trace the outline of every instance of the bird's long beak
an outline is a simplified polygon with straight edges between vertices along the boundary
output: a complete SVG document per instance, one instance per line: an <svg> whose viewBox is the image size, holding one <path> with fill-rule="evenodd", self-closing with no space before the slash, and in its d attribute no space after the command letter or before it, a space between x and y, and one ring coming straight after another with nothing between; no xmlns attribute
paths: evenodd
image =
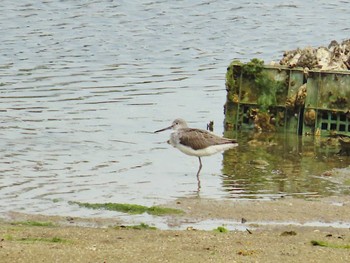
<svg viewBox="0 0 350 263"><path fill-rule="evenodd" d="M172 124L171 126L158 130L153 133L157 133L160 132L171 129L173 128Z"/></svg>

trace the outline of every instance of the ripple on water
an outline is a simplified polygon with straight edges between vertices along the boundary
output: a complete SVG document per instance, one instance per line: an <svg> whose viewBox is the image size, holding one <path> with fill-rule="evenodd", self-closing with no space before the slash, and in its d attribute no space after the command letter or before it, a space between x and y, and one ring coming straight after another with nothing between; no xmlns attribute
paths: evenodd
<svg viewBox="0 0 350 263"><path fill-rule="evenodd" d="M320 176L324 170L349 166L349 159L333 155L335 148L326 153L316 141L299 143L301 139L277 139L278 145L257 147L249 145L243 135L239 138L241 146L235 150L204 159L201 193L197 193L196 171L198 159L179 154L166 144L167 135L155 136L152 132L178 117L185 117L194 127L203 128L211 120L215 121L216 133L222 133L223 109L226 94L224 81L226 68L232 59L248 60L257 56L267 62L280 59L283 51L308 45L321 46L333 39L342 40L348 23L348 13L341 1L301 2L285 5L274 1L254 2L236 1L228 6L226 1L193 2L145 1L141 0L118 3L99 0L87 3L67 1L24 2L4 0L0 2L2 12L0 34L2 38L0 42L0 147L0 182L1 212L16 209L24 211L52 214L91 215L88 211L67 205L67 201L106 202L121 202L151 205L186 196L197 196L213 198L256 199L272 199L287 195L301 197L346 194L346 184L339 183L337 173L332 180ZM270 164L265 167L258 167L249 161L259 157ZM98 211L99 216L113 215L104 211Z"/></svg>

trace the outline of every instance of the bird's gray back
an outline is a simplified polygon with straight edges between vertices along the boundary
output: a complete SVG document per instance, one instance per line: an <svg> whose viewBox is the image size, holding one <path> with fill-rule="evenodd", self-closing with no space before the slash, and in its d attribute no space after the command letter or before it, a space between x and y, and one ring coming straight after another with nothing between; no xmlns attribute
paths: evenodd
<svg viewBox="0 0 350 263"><path fill-rule="evenodd" d="M176 136L177 136L180 144L190 147L195 150L204 149L210 146L224 144L229 144L236 143L236 141L232 139L225 138L217 136L214 134L204 130L188 128L178 129Z"/></svg>

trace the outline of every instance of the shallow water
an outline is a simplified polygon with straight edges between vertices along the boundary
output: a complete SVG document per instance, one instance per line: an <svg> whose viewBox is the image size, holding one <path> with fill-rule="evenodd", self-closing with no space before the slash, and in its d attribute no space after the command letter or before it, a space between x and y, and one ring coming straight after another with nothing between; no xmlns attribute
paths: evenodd
<svg viewBox="0 0 350 263"><path fill-rule="evenodd" d="M230 198L247 199L274 199L289 196L302 197L302 198L349 194L350 189L350 185L346 178L350 173L348 167L350 159L348 156L338 156L339 146L336 140L325 138L309 136L297 136L293 134L278 134L270 133L254 134L240 133L239 138L241 144L237 149L225 152L223 160L223 189L228 192ZM336 178L333 182L328 178Z"/></svg>
<svg viewBox="0 0 350 263"><path fill-rule="evenodd" d="M319 196L346 193L347 189L340 184L320 176L327 169L349 167L349 158L335 156L336 148L323 153L323 145L308 139L285 139L272 136L278 145L261 147L248 145L251 135L238 135L241 145L236 149L204 159L201 177L202 187L198 195L195 175L198 165L197 158L185 156L166 145L168 134L152 134L154 130L167 126L175 117L183 117L194 127L203 128L213 119L216 134L223 134L223 108L226 94L224 82L226 68L232 59L249 60L257 56L267 62L281 58L283 51L298 47L327 45L333 39L340 41L349 36L347 4L341 1L294 1L287 4L266 1L262 3L219 1L132 1L128 2L110 1L14 1L5 0L0 2L2 13L0 17L0 104L1 124L0 183L0 213L12 210L32 213L55 214L78 216L115 216L112 212L87 210L68 205L68 201L134 203L148 205L161 204L179 197L196 196L211 198L275 198L282 195ZM254 160L259 158L268 163L264 168L254 164Z"/></svg>

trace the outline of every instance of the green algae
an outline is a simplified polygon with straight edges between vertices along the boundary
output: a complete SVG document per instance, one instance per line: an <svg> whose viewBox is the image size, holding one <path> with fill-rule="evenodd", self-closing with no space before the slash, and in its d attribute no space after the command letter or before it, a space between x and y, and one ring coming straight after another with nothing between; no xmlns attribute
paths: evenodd
<svg viewBox="0 0 350 263"><path fill-rule="evenodd" d="M226 87L227 91L231 91L235 89L234 88L237 82L234 80L237 79L240 75L240 66L244 65L239 61L237 60L233 60L227 69L226 76Z"/></svg>
<svg viewBox="0 0 350 263"><path fill-rule="evenodd" d="M269 107L278 105L278 97L286 92L286 80L276 80L273 75L269 74L269 71L264 70L264 61L254 58L249 62L244 64L238 61L233 61L229 66L226 73L226 88L228 92L228 101L236 103L243 101L250 103L256 102L260 109L264 111L268 110Z"/></svg>
<svg viewBox="0 0 350 263"><path fill-rule="evenodd" d="M117 229L127 229L144 230L157 230L157 228L144 223L140 223L142 224L137 225L123 226L125 225L121 226L117 226L113 228Z"/></svg>
<svg viewBox="0 0 350 263"><path fill-rule="evenodd" d="M28 237L24 238L16 239L16 241L29 242L29 243L40 242L57 243L67 243L68 241L64 239L58 237L46 238L37 238Z"/></svg>
<svg viewBox="0 0 350 263"><path fill-rule="evenodd" d="M345 245L341 245L327 242L323 241L312 240L311 243L314 246L319 246L333 248L350 249L350 244Z"/></svg>
<svg viewBox="0 0 350 263"><path fill-rule="evenodd" d="M19 222L14 222L10 223L13 225L28 226L48 227L53 227L56 225L51 222L47 222L33 221L17 221Z"/></svg>
<svg viewBox="0 0 350 263"><path fill-rule="evenodd" d="M57 243L68 243L69 241L65 239L63 239L59 237L46 238L38 237L28 237L16 238L11 235L5 235L3 238L8 241L14 241L30 243L40 242Z"/></svg>
<svg viewBox="0 0 350 263"><path fill-rule="evenodd" d="M242 64L242 70L243 76L248 78L249 79L255 79L260 76L264 68L264 61L256 58L253 58L251 61L245 64Z"/></svg>
<svg viewBox="0 0 350 263"><path fill-rule="evenodd" d="M116 211L131 214L140 214L147 213L151 215L155 215L159 216L166 215L183 214L184 212L182 210L178 209L163 207L157 206L153 206L149 207L135 204L115 203L86 203L70 201L69 204L76 205L87 208L92 209L103 209L112 211Z"/></svg>
<svg viewBox="0 0 350 263"><path fill-rule="evenodd" d="M227 233L230 231L228 229L222 226L220 226L218 227L213 230L214 232L223 233Z"/></svg>

